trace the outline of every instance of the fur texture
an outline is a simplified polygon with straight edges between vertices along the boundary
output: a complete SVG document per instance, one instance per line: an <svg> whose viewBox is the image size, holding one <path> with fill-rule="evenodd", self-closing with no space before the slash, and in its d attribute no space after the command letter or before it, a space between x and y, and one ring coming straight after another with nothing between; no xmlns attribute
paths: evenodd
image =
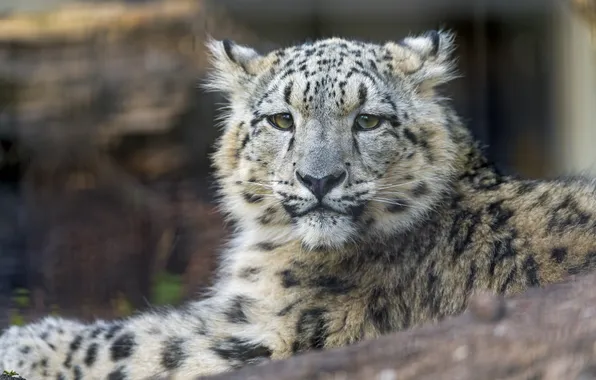
<svg viewBox="0 0 596 380"><path fill-rule="evenodd" d="M584 178L535 182L502 175L487 161L446 100L436 93L436 86L453 79L453 36L445 32L433 32L380 45L333 38L278 50L264 56L228 41L210 41L214 67L209 87L228 95L223 131L213 158L221 193L221 206L238 228L235 237L224 250L217 284L209 297L181 308L141 314L121 321L100 321L89 325L53 318L8 330L0 337L0 365L32 379L140 379L156 376L185 379L273 359L282 359L302 351L342 346L461 312L473 290L482 289L508 294L561 280L567 275L589 270L596 264L596 184Z"/></svg>

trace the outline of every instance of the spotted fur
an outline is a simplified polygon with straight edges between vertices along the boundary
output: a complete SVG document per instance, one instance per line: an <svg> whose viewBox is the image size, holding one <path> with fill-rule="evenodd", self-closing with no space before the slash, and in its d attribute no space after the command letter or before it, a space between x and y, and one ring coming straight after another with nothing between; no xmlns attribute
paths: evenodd
<svg viewBox="0 0 596 380"><path fill-rule="evenodd" d="M86 324L51 317L23 327L11 327L0 337L0 365L32 379L141 379L151 376L185 379L294 355L299 352L342 346L462 312L471 293L479 288L507 294L562 280L565 276L591 270L596 263L596 183L585 178L545 181L527 180L501 175L489 162L436 88L454 77L452 59L453 35L443 32L432 32L380 45L333 38L278 50L266 55L228 41L211 41L214 68L209 86L229 96L223 131L213 158L221 193L221 207L236 224L237 233L224 251L219 278L210 296L181 308L144 313L124 320ZM375 128L363 130L354 125L359 113L381 118ZM272 114L291 114L293 126L283 130L271 123Z"/></svg>

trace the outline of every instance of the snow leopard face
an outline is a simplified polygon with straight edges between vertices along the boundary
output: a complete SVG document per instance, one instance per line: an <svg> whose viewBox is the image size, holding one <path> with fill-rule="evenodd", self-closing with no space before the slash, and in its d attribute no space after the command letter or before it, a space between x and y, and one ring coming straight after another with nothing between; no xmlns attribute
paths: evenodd
<svg viewBox="0 0 596 380"><path fill-rule="evenodd" d="M405 228L423 213L427 212L447 186L455 153L449 127L450 121L435 91L435 87L453 78L450 54L453 47L452 35L444 32L433 32L420 36L407 38L398 43L373 44L334 38L277 50L261 56L255 50L226 41L210 41L214 65L209 87L228 94L229 105L224 116L225 130L215 155L215 164L222 189L224 207L232 217L247 226L274 227L300 240L308 247L339 247L366 234L381 235Z"/></svg>

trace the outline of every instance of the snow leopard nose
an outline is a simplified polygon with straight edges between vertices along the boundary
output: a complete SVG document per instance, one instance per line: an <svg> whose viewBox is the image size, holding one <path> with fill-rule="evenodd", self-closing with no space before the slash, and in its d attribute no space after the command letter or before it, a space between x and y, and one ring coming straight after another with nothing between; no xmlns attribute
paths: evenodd
<svg viewBox="0 0 596 380"><path fill-rule="evenodd" d="M319 201L328 193L334 188L341 184L346 177L346 170L341 170L343 171L339 172L319 178L316 178L308 174L304 175L297 171L296 172L296 176L299 182L312 192L316 196Z"/></svg>

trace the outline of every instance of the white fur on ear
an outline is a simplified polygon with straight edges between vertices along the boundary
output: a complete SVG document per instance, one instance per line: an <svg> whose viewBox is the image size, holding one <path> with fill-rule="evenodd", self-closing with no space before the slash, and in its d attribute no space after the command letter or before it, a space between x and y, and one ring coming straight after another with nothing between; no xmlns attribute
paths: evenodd
<svg viewBox="0 0 596 380"><path fill-rule="evenodd" d="M452 54L455 49L454 41L455 37L454 33L447 31L430 31L421 35L407 37L397 43L389 43L384 46L393 54L397 65L396 69L407 76L409 80L417 86L420 92L426 92L431 91L437 86L448 82L456 77L455 68L455 61L452 57Z"/></svg>
<svg viewBox="0 0 596 380"><path fill-rule="evenodd" d="M217 40L209 38L206 45L211 55L212 70L210 70L208 80L205 86L208 90L220 91L230 95L245 89L246 84L259 72L259 67L258 63L262 57L258 52L251 48L239 45L229 40Z"/></svg>
<svg viewBox="0 0 596 380"><path fill-rule="evenodd" d="M446 31L439 31L433 30L418 36L410 36L403 39L400 43L402 46L406 46L415 51L425 58L444 60L449 59L454 48L454 39L455 37L453 33Z"/></svg>

